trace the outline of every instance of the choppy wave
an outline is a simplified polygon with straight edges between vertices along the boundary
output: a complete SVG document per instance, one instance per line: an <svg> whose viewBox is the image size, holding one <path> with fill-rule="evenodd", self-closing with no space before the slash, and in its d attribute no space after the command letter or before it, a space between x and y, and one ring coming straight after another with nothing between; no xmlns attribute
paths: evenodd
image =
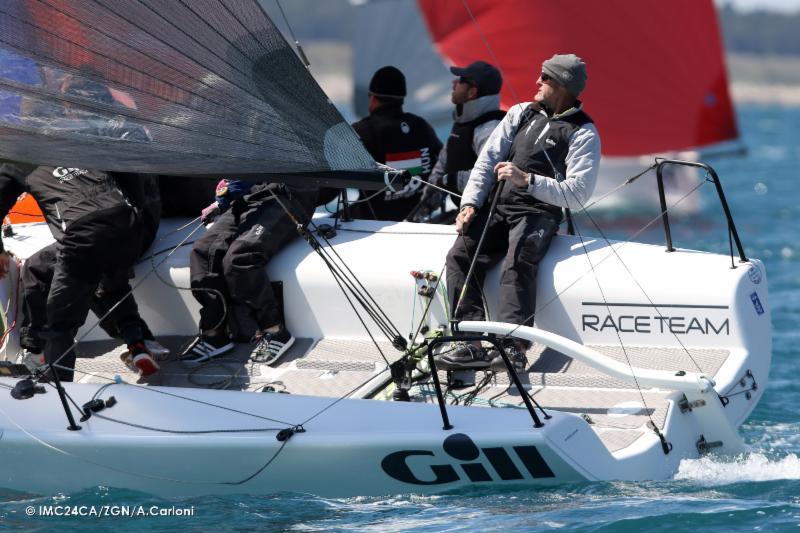
<svg viewBox="0 0 800 533"><path fill-rule="evenodd" d="M773 459L762 453L750 453L731 460L711 456L698 459L683 460L675 477L676 480L688 480L710 485L720 485L744 482L755 482L785 480L800 480L800 457L796 454L792 453L781 458Z"/></svg>

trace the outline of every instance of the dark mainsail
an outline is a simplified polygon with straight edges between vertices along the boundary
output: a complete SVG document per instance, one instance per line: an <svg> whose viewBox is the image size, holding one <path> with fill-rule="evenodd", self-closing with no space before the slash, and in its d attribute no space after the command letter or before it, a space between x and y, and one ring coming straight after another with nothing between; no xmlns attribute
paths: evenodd
<svg viewBox="0 0 800 533"><path fill-rule="evenodd" d="M256 0L3 0L0 4L0 158L27 163L161 174L243 177L292 181L309 177L326 184L382 187L384 178L350 126L342 118Z"/></svg>

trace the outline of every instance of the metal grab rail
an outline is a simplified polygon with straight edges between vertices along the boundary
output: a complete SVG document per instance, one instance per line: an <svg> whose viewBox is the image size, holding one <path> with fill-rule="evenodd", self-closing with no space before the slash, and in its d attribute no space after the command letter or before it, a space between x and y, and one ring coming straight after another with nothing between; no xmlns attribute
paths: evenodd
<svg viewBox="0 0 800 533"><path fill-rule="evenodd" d="M719 199L727 220L729 234L734 240L739 256L740 262L744 263L748 261L746 257L727 202L718 176L715 170L709 165L704 163L681 160L667 159L657 158L656 174L662 218L664 227L668 252L674 251L669 222L663 180L663 168L667 165L673 165L694 167L704 169L711 177L716 189Z"/></svg>
<svg viewBox="0 0 800 533"><path fill-rule="evenodd" d="M713 390L714 380L702 374L681 371L675 372L654 370L628 366L581 344L553 333L536 328L500 322L466 321L458 323L460 331L483 332L497 335L510 336L545 345L595 368L608 375L626 382L641 386L681 391L687 393L703 394Z"/></svg>
<svg viewBox="0 0 800 533"><path fill-rule="evenodd" d="M490 343L498 350L511 377L534 423L534 428L540 428L544 425L539 418L531 401L513 367L499 340L493 337L477 335L470 336L453 336L441 337L433 339L428 346L427 350L427 354L442 419L444 430L450 430L454 427L450 422L435 363L433 350L437 346L457 341L462 342L480 341Z"/></svg>

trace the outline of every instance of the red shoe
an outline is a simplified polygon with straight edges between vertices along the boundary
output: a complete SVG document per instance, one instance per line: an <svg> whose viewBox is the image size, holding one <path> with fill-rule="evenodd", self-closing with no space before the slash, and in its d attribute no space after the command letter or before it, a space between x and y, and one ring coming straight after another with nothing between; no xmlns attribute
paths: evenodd
<svg viewBox="0 0 800 533"><path fill-rule="evenodd" d="M132 359L133 366L139 371L142 378L153 374L159 371L160 367L158 364L148 351L143 341L140 341L128 346Z"/></svg>

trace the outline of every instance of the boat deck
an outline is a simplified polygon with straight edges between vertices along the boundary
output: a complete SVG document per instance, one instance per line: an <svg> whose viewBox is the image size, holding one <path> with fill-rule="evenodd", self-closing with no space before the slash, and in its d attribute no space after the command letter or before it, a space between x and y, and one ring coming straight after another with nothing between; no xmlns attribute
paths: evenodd
<svg viewBox="0 0 800 533"><path fill-rule="evenodd" d="M163 362L159 373L145 379L130 371L119 358L124 348L111 341L83 342L79 347L76 381L87 383L106 383L118 376L129 383L178 387L198 387L336 397L347 395L354 397L389 397L389 394L376 394L388 381L387 363L371 342L324 340L314 345L312 339L298 339L289 353L274 367L250 359L251 345L240 343L232 353L201 365L189 366L172 355ZM647 390L639 391L635 386L609 377L590 367L553 350L535 346L527 353L531 365L522 380L530 394L543 408L579 414L587 420L611 452L626 448L648 431L646 424L651 420L663 430L670 403L671 391ZM714 376L730 353L725 349L691 349L691 359L684 350L649 347L631 347L591 346L606 355L622 362L630 361L633 366L666 370L698 371L692 358L706 375ZM475 380L478 385L460 388L447 388L447 372L438 372L449 403L493 407L522 407L523 400L505 373L476 372ZM437 401L431 380L417 384L411 391L412 400L433 403ZM162 337L158 340L176 354L191 341L191 337ZM390 362L398 357L398 352L386 343L380 349Z"/></svg>

